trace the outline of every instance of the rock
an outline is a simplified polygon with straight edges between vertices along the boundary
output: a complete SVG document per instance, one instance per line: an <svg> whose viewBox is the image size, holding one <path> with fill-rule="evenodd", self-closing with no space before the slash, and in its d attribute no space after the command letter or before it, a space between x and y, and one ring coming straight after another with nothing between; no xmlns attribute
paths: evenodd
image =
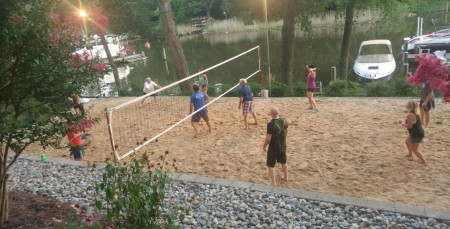
<svg viewBox="0 0 450 229"><path fill-rule="evenodd" d="M422 228L449 229L450 222L444 222L431 218L423 218L415 216L406 216L399 213L380 211L374 209L357 207L350 205L341 205L320 201L310 201L290 196L285 196L244 189L205 184L201 184L171 180L170 184L166 190L165 201L167 205L164 210L172 209L174 206L188 209L189 213L182 222L177 225L178 228L291 228L381 228ZM87 212L92 212L97 198L94 184L102 179L103 170L92 171L88 169L69 165L62 165L51 163L43 163L19 159L11 168L9 185L19 190L27 190L72 204L79 202L82 209ZM194 202L188 202L192 197L196 197ZM102 192L100 198L104 197L106 193ZM103 199L102 203L106 208L106 203ZM72 182L77 179L77 183Z"/></svg>
<svg viewBox="0 0 450 229"><path fill-rule="evenodd" d="M246 221L247 219L246 215L241 213L241 214L238 215L238 219L242 221Z"/></svg>
<svg viewBox="0 0 450 229"><path fill-rule="evenodd" d="M420 229L423 227L421 226L425 226L421 223L419 222L415 222L411 224L412 227L416 229Z"/></svg>
<svg viewBox="0 0 450 229"><path fill-rule="evenodd" d="M427 225L432 226L436 224L438 222L433 218L429 218L427 221Z"/></svg>

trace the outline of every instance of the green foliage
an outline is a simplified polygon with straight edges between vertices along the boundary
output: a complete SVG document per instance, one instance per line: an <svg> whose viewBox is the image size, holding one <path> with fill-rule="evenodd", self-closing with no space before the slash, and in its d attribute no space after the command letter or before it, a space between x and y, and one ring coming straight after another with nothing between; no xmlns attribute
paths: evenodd
<svg viewBox="0 0 450 229"><path fill-rule="evenodd" d="M238 93L239 87L236 87L236 88L232 90L223 96L228 97L238 97ZM232 87L236 85L224 84L223 85L221 89L222 93L226 92L228 90Z"/></svg>
<svg viewBox="0 0 450 229"><path fill-rule="evenodd" d="M365 96L364 85L358 82L347 81L347 89L345 93L345 96L354 97L361 96Z"/></svg>
<svg viewBox="0 0 450 229"><path fill-rule="evenodd" d="M156 39L161 40L163 37L162 29L160 25L159 9L158 8L157 1L139 0L135 1L110 0L99 0L99 6L103 8L106 16L108 16L110 22L109 31L116 34L128 33L142 36L145 39L152 39L152 43Z"/></svg>
<svg viewBox="0 0 450 229"><path fill-rule="evenodd" d="M307 92L307 86L305 82L301 81L298 81L294 84L293 89L293 96L305 96Z"/></svg>
<svg viewBox="0 0 450 229"><path fill-rule="evenodd" d="M370 97L387 97L392 96L394 95L393 91L393 86L386 81L382 80L378 81L372 82L371 83L367 83L365 86L366 95Z"/></svg>
<svg viewBox="0 0 450 229"><path fill-rule="evenodd" d="M149 161L146 153L140 158L133 158L128 166L113 165L108 164L103 175L101 183L96 186L96 192L98 196L104 193L106 198L106 208L108 221L112 223L118 228L176 228L175 223L178 220L182 220L186 211L180 208L175 209L173 212L167 209L164 204L165 191L168 181L168 177L166 173L161 170L162 167L155 169L155 164ZM97 209L102 210L104 206L101 200L97 200L96 205ZM166 157L162 155L160 164L165 164L164 159ZM146 172L144 168L148 169Z"/></svg>
<svg viewBox="0 0 450 229"><path fill-rule="evenodd" d="M393 89L394 87L395 96L412 97L418 97L420 94L420 92L417 86L410 85L407 83L406 82L406 78L401 76L397 76L399 77L395 77L393 81Z"/></svg>
<svg viewBox="0 0 450 229"><path fill-rule="evenodd" d="M7 146L2 151L1 158L4 162L1 168L5 169L6 161L3 152L14 151L16 157L32 143L37 142L44 146L59 146L68 128L67 123L78 122L82 118L67 111L67 98L74 94L80 94L85 86L95 83L103 74L102 70L97 70L92 66L98 66L100 62L97 58L87 59L83 57L75 57L72 53L77 49L80 40L79 31L80 27L75 23L63 22L62 18L52 17L53 2L49 1L40 1L35 4L18 4L10 11L9 20L0 25L0 45L1 49L0 56L0 77L1 81L0 112L0 145Z"/></svg>
<svg viewBox="0 0 450 229"><path fill-rule="evenodd" d="M437 98L442 98L442 92L439 90L434 90L434 97ZM420 92L417 93L420 94Z"/></svg>
<svg viewBox="0 0 450 229"><path fill-rule="evenodd" d="M346 96L347 92L347 81L338 79L338 80L330 82L328 86L324 88L324 94L327 96L335 97L339 97Z"/></svg>
<svg viewBox="0 0 450 229"><path fill-rule="evenodd" d="M289 91L289 89L287 85L281 82L277 81L272 81L271 86L270 96L273 97L284 97L288 95Z"/></svg>
<svg viewBox="0 0 450 229"><path fill-rule="evenodd" d="M252 82L248 82L248 84L252 90L252 91L254 95L254 96L258 96L261 92L262 88L261 90L261 85L260 83ZM266 88L269 85L265 85Z"/></svg>

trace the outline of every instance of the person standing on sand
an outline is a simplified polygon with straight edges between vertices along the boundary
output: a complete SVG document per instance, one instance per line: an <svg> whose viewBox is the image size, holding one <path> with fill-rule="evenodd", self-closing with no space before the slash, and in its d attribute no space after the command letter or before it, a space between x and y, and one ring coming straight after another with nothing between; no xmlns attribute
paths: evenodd
<svg viewBox="0 0 450 229"><path fill-rule="evenodd" d="M240 83L239 81L240 86L238 94L239 96L239 102L238 109L241 109L241 105L243 107L242 108L244 119L244 127L247 131L248 127L248 123L247 118L248 113L251 113L254 119L254 125L258 125L257 117L254 108L253 94L251 88L247 84L247 83L246 79L240 79Z"/></svg>
<svg viewBox="0 0 450 229"><path fill-rule="evenodd" d="M80 98L78 95L74 95L72 96L73 104L73 108L76 114L84 118L86 117L85 109L83 105L81 102ZM87 131L83 131L82 139L87 139L91 134ZM91 143L89 141L87 145Z"/></svg>
<svg viewBox="0 0 450 229"><path fill-rule="evenodd" d="M313 65L307 65L306 67L308 71L307 82L307 96L310 106L308 109L312 110L314 112L318 112L319 110L317 107L316 103L313 96L314 96L314 92L316 88L315 82L316 76L316 67Z"/></svg>
<svg viewBox="0 0 450 229"><path fill-rule="evenodd" d="M201 73L199 77L199 81L201 86L202 91L207 97L208 95L208 85L209 83L207 75L205 73ZM199 70L200 71L202 71L201 67Z"/></svg>
<svg viewBox="0 0 450 229"><path fill-rule="evenodd" d="M85 110L83 104L81 104L81 101L79 96L77 95L73 95L72 98L73 104L73 108L76 114L81 116L84 117L85 115Z"/></svg>
<svg viewBox="0 0 450 229"><path fill-rule="evenodd" d="M82 160L85 154L84 149L82 144L82 140L81 136L83 135L83 132L79 131L76 130L74 124L70 125L69 129L67 133L69 143L70 147L69 152L70 152L70 156L73 156L74 160L78 161Z"/></svg>
<svg viewBox="0 0 450 229"><path fill-rule="evenodd" d="M422 127L420 118L417 112L417 106L416 102L412 101L407 101L406 108L408 112L405 122L401 125L408 129L409 135L405 141L408 151L407 157L412 157L413 152L420 160L422 165L427 166L427 163L423 155L419 150L419 145L422 140L424 136L424 130Z"/></svg>
<svg viewBox="0 0 450 229"><path fill-rule="evenodd" d="M432 109L432 102L434 98L432 88L431 90L430 84L431 83L427 82L423 84L422 85L420 95L420 115L422 123L422 125L426 128L427 128L429 123L430 117L429 111Z"/></svg>
<svg viewBox="0 0 450 229"><path fill-rule="evenodd" d="M287 133L288 123L285 118L280 118L278 108L274 107L269 111L272 119L267 125L267 132L265 140L263 144L263 150L266 151L266 147L269 146L267 152L267 159L266 164L268 167L269 176L271 185L276 185L275 172L274 166L277 162L281 164L283 175L283 180L288 182L288 170L286 150L286 137Z"/></svg>
<svg viewBox="0 0 450 229"><path fill-rule="evenodd" d="M161 88L161 86L157 84L153 81L152 82L151 78L147 78L144 84L143 93L144 95L153 92L155 89L155 87L160 88ZM150 95L154 97L154 101L157 102L156 95L157 94L154 94ZM141 104L143 104L145 100L147 97L145 98L143 100L142 98Z"/></svg>
<svg viewBox="0 0 450 229"><path fill-rule="evenodd" d="M196 133L196 137L199 132L197 126L199 124L201 117L205 121L209 129L208 131L211 132L211 126L209 122L209 119L206 107L202 108L205 104L206 105L209 100L208 96L203 93L203 92L199 91L199 85L195 84L194 83L193 88L194 92L191 94L190 99L190 110L189 114L190 114L194 111L201 109L201 110L194 114L191 119L191 123Z"/></svg>

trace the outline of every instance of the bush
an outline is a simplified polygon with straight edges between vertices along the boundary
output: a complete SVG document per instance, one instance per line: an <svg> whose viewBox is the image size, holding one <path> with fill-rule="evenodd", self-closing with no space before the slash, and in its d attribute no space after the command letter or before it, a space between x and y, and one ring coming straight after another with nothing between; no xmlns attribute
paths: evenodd
<svg viewBox="0 0 450 229"><path fill-rule="evenodd" d="M345 91L345 96L354 97L361 97L365 96L365 93L363 84L356 82L348 81L347 88L346 93Z"/></svg>
<svg viewBox="0 0 450 229"><path fill-rule="evenodd" d="M406 77L398 76L399 77L395 77L393 81L393 86L395 94L395 96L397 96L418 97L420 94L420 92L417 86L409 85L406 81Z"/></svg>
<svg viewBox="0 0 450 229"><path fill-rule="evenodd" d="M294 84L293 89L293 96L306 96L307 88L307 86L305 82L301 81L298 81Z"/></svg>
<svg viewBox="0 0 450 229"><path fill-rule="evenodd" d="M334 81L331 81L327 87L325 87L324 92L324 93L326 96L335 97L340 97L345 96L347 92L347 87L346 89L347 83L347 81L343 80L338 80Z"/></svg>
<svg viewBox="0 0 450 229"><path fill-rule="evenodd" d="M366 95L369 97L388 97L393 95L394 94L394 90L392 85L391 85L387 82L383 80L379 80L381 81L370 82L372 83L367 83L365 86Z"/></svg>
<svg viewBox="0 0 450 229"><path fill-rule="evenodd" d="M252 91L254 95L254 96L258 96L261 92L261 85L260 83L252 82L248 82L248 84L252 90ZM267 85L264 86L267 87Z"/></svg>
<svg viewBox="0 0 450 229"><path fill-rule="evenodd" d="M223 96L228 97L238 97L238 93L239 87L237 87L226 94ZM235 85L225 84L223 84L222 88L221 89L222 92L220 93L223 93L228 90Z"/></svg>
<svg viewBox="0 0 450 229"><path fill-rule="evenodd" d="M285 84L281 82L277 81L273 81L271 84L271 89L270 96L273 97L284 97L288 95L288 86Z"/></svg>
<svg viewBox="0 0 450 229"><path fill-rule="evenodd" d="M168 181L168 177L166 173L161 170L163 165L165 164L164 159L168 152L167 150L165 155L159 158L163 161L157 164L159 167L149 161L146 152L140 159L134 158L128 166L113 165L108 164L104 171L101 183L96 186L96 191L97 197L104 192L106 197L107 217L109 222L114 224L114 228L176 228L175 221L182 220L186 211L179 209L173 211L165 208L164 203L165 191ZM104 203L100 200L96 200L96 208L102 210ZM144 168L149 170L144 172Z"/></svg>
<svg viewBox="0 0 450 229"><path fill-rule="evenodd" d="M442 92L440 90L436 89L434 91L434 97L437 98L442 98Z"/></svg>

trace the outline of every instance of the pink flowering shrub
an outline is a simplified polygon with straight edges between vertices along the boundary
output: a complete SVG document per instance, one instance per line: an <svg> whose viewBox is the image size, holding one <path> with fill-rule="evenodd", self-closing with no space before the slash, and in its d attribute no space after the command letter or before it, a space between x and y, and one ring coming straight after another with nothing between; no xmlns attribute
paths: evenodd
<svg viewBox="0 0 450 229"><path fill-rule="evenodd" d="M99 7L93 7L90 14L91 23L90 27L92 27L92 31L97 31L98 35L102 36L105 34L107 26L109 22L108 18L104 15L103 14L102 9Z"/></svg>
<svg viewBox="0 0 450 229"><path fill-rule="evenodd" d="M90 129L95 125L95 121L94 120L86 119L79 119L77 123L77 127L79 128L76 128L80 131L86 131Z"/></svg>
<svg viewBox="0 0 450 229"><path fill-rule="evenodd" d="M443 103L450 103L450 81L448 81L449 73L448 67L439 59L434 55L429 55L424 54L416 56L416 61L419 65L414 74L406 79L406 83L414 85L429 82L432 90L437 89L441 91L443 96Z"/></svg>
<svg viewBox="0 0 450 229"><path fill-rule="evenodd" d="M101 72L106 70L106 64L104 63L92 63L92 68L93 68L98 71Z"/></svg>

